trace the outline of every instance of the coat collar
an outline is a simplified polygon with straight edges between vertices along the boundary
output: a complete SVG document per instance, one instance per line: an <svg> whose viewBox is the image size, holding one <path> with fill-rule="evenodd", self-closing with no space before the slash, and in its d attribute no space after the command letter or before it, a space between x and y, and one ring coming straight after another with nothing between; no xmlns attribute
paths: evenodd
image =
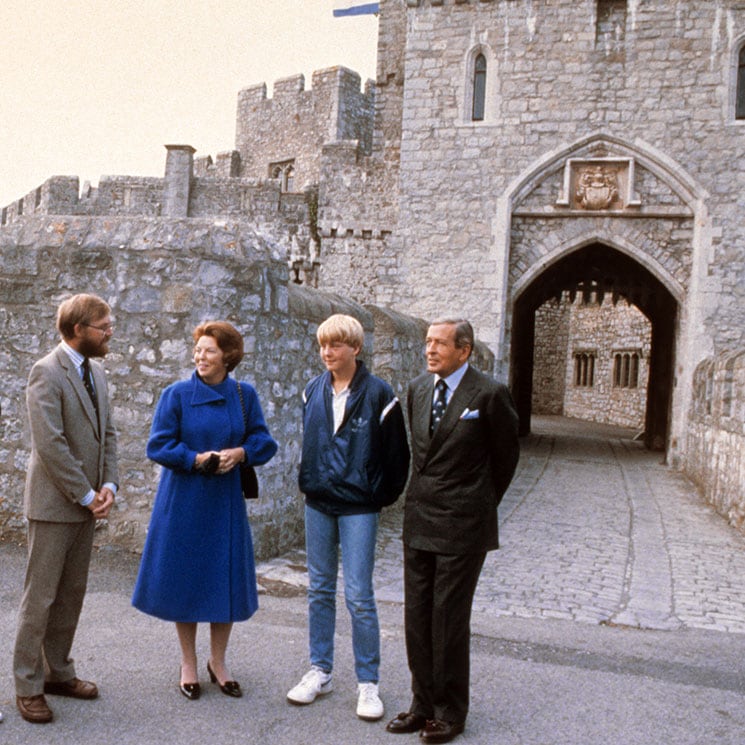
<svg viewBox="0 0 745 745"><path fill-rule="evenodd" d="M235 386L235 380L228 375L221 383L214 386L207 385L194 370L191 377L192 389L191 405L198 405L208 404L220 401L225 401L229 390L231 386Z"/></svg>
<svg viewBox="0 0 745 745"><path fill-rule="evenodd" d="M357 359L355 373L348 387L351 395L358 390L365 380L370 375L363 361ZM332 380L330 371L326 371L323 375L323 385L328 389L332 389Z"/></svg>
<svg viewBox="0 0 745 745"><path fill-rule="evenodd" d="M64 370L69 381L76 393L86 414L98 436L101 424L98 419L102 414L102 401L101 392L105 382L98 374L95 366L91 366L92 373L98 401L99 417L97 417L95 408L83 383L79 369L62 344L59 344L56 350L56 356L59 363Z"/></svg>

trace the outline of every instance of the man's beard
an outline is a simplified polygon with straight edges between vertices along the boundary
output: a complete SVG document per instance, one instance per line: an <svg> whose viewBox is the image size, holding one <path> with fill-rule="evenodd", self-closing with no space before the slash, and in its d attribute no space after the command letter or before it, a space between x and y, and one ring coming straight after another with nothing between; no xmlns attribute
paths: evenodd
<svg viewBox="0 0 745 745"><path fill-rule="evenodd" d="M85 357L104 357L108 351L108 339L104 338L99 342L94 342L86 339L81 341L77 350Z"/></svg>

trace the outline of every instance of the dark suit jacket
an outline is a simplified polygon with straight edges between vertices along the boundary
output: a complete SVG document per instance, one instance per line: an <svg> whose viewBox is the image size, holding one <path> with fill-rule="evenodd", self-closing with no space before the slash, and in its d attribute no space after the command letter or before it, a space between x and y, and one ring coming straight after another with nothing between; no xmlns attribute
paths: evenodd
<svg viewBox="0 0 745 745"><path fill-rule="evenodd" d="M90 360L98 404L98 417L76 367L61 345L34 364L30 374L26 393L31 432L31 455L27 473L24 500L26 518L51 522L83 522L93 518L92 513L77 503L90 489L98 490L106 482L119 483L116 450L116 434L111 420L105 372L100 362Z"/></svg>
<svg viewBox="0 0 745 745"><path fill-rule="evenodd" d="M419 550L448 554L479 553L498 548L497 507L512 478L519 458L518 417L507 387L470 366L454 393L433 438L428 434L434 382L432 373L421 375L410 384L408 394L408 410L411 433L412 469L406 496L403 536L406 545Z"/></svg>

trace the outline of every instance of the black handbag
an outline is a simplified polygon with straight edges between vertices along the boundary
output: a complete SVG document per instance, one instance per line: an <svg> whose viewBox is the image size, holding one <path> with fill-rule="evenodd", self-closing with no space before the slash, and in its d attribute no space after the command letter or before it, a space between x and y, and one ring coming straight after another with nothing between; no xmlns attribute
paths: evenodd
<svg viewBox="0 0 745 745"><path fill-rule="evenodd" d="M240 472L242 493L245 499L258 499L259 494L258 481L254 467L250 465L240 464ZM248 429L246 413L240 383L236 381L242 412L244 424L244 439Z"/></svg>

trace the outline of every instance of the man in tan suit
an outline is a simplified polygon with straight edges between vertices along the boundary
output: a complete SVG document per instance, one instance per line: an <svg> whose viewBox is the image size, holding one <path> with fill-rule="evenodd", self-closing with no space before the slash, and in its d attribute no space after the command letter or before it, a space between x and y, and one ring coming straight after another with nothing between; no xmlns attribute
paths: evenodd
<svg viewBox="0 0 745 745"><path fill-rule="evenodd" d="M28 523L28 561L14 654L14 671L18 710L26 721L38 723L50 722L54 716L45 699L44 693L87 699L98 697L96 684L77 679L70 652L84 598L96 520L107 517L114 502L118 479L115 432L111 419L104 366L88 358L105 356L113 330L110 307L99 297L80 293L64 301L57 310L57 328L62 338L57 348L33 365L26 390L31 434L31 453L24 494L24 510Z"/></svg>

